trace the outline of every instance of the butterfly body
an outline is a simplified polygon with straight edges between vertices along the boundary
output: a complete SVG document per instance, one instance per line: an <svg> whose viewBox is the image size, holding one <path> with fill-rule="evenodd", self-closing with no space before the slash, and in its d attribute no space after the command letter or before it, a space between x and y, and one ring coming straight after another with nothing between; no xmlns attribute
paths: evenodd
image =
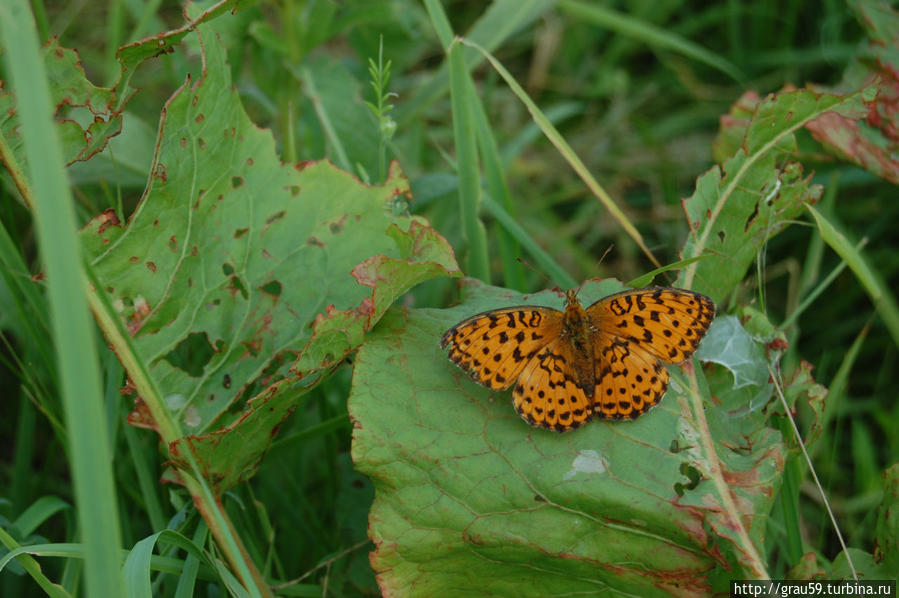
<svg viewBox="0 0 899 598"><path fill-rule="evenodd" d="M562 324L562 338L567 340L571 345L570 350L572 357L575 382L588 398L593 398L595 383L594 352L592 337L596 329L591 322L589 317L577 298L574 290L569 290L566 295L566 304Z"/></svg>
<svg viewBox="0 0 899 598"><path fill-rule="evenodd" d="M715 307L711 300L699 293L671 288L654 288L617 293L583 308L574 291L567 291L564 311L538 306L520 306L487 311L462 321L442 335L441 346L449 349L449 358L479 383L494 390L506 390L514 385L513 402L520 415L532 425L560 431L572 430L595 416L606 419L634 419L658 403L667 388L669 374L661 362L680 363L693 353L714 317Z"/></svg>

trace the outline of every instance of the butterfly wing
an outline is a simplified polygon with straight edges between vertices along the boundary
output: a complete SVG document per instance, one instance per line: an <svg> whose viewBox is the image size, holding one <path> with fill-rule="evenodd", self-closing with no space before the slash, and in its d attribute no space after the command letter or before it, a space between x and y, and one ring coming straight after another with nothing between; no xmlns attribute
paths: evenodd
<svg viewBox="0 0 899 598"><path fill-rule="evenodd" d="M708 297L691 291L668 288L650 288L619 293L602 299L591 305L586 310L593 326L604 336L634 343L651 355L666 363L681 363L693 354L705 334L715 314L715 305Z"/></svg>
<svg viewBox="0 0 899 598"><path fill-rule="evenodd" d="M592 327L596 332L595 358L596 386L594 408L597 416L608 419L636 418L660 401L667 388L669 377L668 371L660 362L679 363L689 358L697 348L715 315L715 305L708 297L691 291L667 288L655 288L623 292L604 298L589 306L586 310Z"/></svg>
<svg viewBox="0 0 899 598"><path fill-rule="evenodd" d="M471 317L450 328L442 337L441 346L449 349L448 357L479 383L494 390L505 390L513 384L530 360L560 334L563 315L560 311L545 307L522 306L488 311Z"/></svg>
<svg viewBox="0 0 899 598"><path fill-rule="evenodd" d="M574 371L574 349L569 339L561 336L546 346L529 361L520 376L513 392L514 405L519 414L532 425L554 430L561 432L575 428L588 421L594 415L591 403L572 375Z"/></svg>
<svg viewBox="0 0 899 598"><path fill-rule="evenodd" d="M652 355L633 342L603 335L601 343L596 349L596 377L597 385L594 394L594 411L597 416L606 419L634 419L658 403L661 399L667 387L669 376L667 369Z"/></svg>

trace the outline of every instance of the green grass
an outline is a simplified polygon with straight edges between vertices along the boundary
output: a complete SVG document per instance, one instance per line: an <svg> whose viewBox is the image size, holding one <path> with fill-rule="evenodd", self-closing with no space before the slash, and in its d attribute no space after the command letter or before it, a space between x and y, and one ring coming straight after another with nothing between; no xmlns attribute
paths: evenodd
<svg viewBox="0 0 899 598"><path fill-rule="evenodd" d="M352 462L377 463L377 455L352 453L354 421L347 409L356 358L332 357L325 368L283 392L294 412L280 427L254 475L219 494L216 482L202 475L207 462L177 461L188 489L172 482L170 441L182 437L189 415L166 410L168 382L139 357L144 346L114 314L138 312L86 287L118 286L120 280L78 255L75 230L110 207L127 223L149 182L162 180L149 170L162 108L190 74L192 86L202 78L198 35L188 31L172 51L150 59L160 46L134 42L185 25L179 6L162 3L88 3L79 11L49 3L17 1L0 4L0 91L30 98L18 109L19 129L0 117L0 154L9 157L0 171L0 389L6 411L0 430L5 445L0 473L0 544L24 554L0 569L0 596L115 595L121 582L152 596L224 595L347 596L378 594L367 534L374 487ZM256 126L271 130L283 161L328 160L365 183L320 202L324 207L388 178L384 158L397 161L413 190L408 209L444 236L466 275L524 293L601 277L648 282L643 274L692 255L678 255L689 233L681 203L715 163L733 155L720 121L747 90L776 93L788 84L838 86L866 35L851 8L839 2L607 3L501 0L491 3L453 1L309 0L297 3L259 3L236 13L221 5L207 19L223 43L236 96ZM899 415L894 374L899 358L899 258L895 252L896 188L887 178L831 156L804 129L797 132L794 156L822 199L756 250L749 272L719 300L719 314L762 312L788 344L779 363L788 387L811 363L813 380L831 391L822 406L790 394L800 431L821 436L809 447L816 472L848 546L869 553L887 532L877 513L884 498L884 471L899 460ZM775 402L769 425L785 434L788 450L759 548L769 576L784 577L801 562L830 572L841 549L825 507ZM63 48L76 48L90 82L114 87L114 106L128 98L122 131L104 152L62 170L73 136L56 141L44 107L58 101L59 61L44 75L36 49L53 33ZM224 387L243 390L216 423L233 423L265 384L293 375L281 361L247 379L229 378ZM455 282L445 276L417 285L397 302L413 310L449 307L460 300ZM159 432L128 424L136 395L119 390L134 384L157 419ZM295 270L279 295L319 288L329 276ZM212 180L249 175L246 164L206 164ZM694 398L731 375L718 366L701 375ZM185 344L169 355L202 370L209 360ZM279 192L263 183L248 190L254 205L262 206ZM83 107L66 106L65 116L87 127L94 119ZM879 18L886 39L899 39L899 18ZM698 273L722 256L706 255L681 267ZM397 272L384 288L395 292L414 277ZM674 284L678 272L660 269L653 284ZM390 217L404 219L406 207L400 196ZM1 115L18 105L0 94ZM93 257L104 249L89 244L81 250ZM36 18L36 31L17 26ZM403 367L383 357L383 367Z"/></svg>

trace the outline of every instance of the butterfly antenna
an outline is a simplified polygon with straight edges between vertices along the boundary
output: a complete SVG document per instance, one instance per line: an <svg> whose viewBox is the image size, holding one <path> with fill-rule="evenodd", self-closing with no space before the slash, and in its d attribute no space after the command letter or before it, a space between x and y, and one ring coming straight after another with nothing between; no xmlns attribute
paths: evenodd
<svg viewBox="0 0 899 598"><path fill-rule="evenodd" d="M602 262L603 262L608 255L614 248L614 244L610 244L598 261L597 261L596 265L597 271L599 266Z"/></svg>

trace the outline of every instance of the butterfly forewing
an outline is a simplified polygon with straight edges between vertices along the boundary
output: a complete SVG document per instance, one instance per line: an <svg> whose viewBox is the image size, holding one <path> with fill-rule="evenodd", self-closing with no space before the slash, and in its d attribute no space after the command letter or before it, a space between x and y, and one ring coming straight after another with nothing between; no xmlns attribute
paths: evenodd
<svg viewBox="0 0 899 598"><path fill-rule="evenodd" d="M696 349L715 315L715 305L708 297L691 291L667 288L658 288L624 292L604 298L588 307L587 312L596 328L605 336L613 337L636 344L651 355L667 363L679 363L689 358Z"/></svg>
<svg viewBox="0 0 899 598"><path fill-rule="evenodd" d="M575 361L572 344L564 337L556 340L542 349L534 358L530 360L520 376L513 392L514 406L521 416L533 425L562 432L577 427L589 420L593 414L592 405L575 379L573 365Z"/></svg>
<svg viewBox="0 0 899 598"><path fill-rule="evenodd" d="M488 311L471 317L451 328L442 336L441 347L449 347L449 358L478 382L494 390L505 390L514 383L530 360L551 341L559 337L563 313L557 310L543 307L521 306Z"/></svg>

